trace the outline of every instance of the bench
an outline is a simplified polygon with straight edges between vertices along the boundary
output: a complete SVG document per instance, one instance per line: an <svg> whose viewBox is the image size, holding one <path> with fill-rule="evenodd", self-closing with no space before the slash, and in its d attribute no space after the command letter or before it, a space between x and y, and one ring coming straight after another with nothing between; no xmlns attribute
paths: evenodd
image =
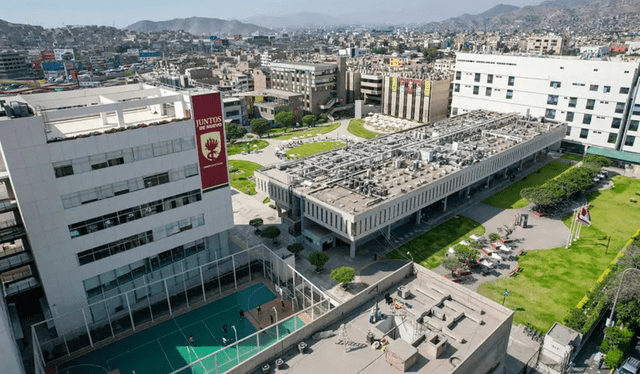
<svg viewBox="0 0 640 374"><path fill-rule="evenodd" d="M509 275L510 277L513 276L521 270L522 269L518 266L517 265L514 269L509 272Z"/></svg>

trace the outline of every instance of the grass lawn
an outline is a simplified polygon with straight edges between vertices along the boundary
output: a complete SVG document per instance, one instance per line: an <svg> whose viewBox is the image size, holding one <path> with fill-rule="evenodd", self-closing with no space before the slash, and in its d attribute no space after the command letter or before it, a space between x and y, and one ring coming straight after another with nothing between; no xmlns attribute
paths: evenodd
<svg viewBox="0 0 640 374"><path fill-rule="evenodd" d="M364 128L364 120L360 119L352 119L348 125L348 131L352 134L359 137L367 139L376 138L374 137L385 135L370 131Z"/></svg>
<svg viewBox="0 0 640 374"><path fill-rule="evenodd" d="M291 139L295 137L303 137L305 138L310 137L309 135L313 136L325 134L335 130L342 125L339 123L333 123L333 124L310 127L300 131L290 131L283 135L271 136L271 139L282 140L287 140ZM278 132L278 134L282 134L282 132ZM281 130L280 128L276 130Z"/></svg>
<svg viewBox="0 0 640 374"><path fill-rule="evenodd" d="M583 157L581 156L576 155L572 154L564 154L560 157L567 160L579 162L583 160Z"/></svg>
<svg viewBox="0 0 640 374"><path fill-rule="evenodd" d="M520 191L525 188L537 186L541 185L548 180L556 177L571 167L571 165L557 161L553 161L527 176L526 178L516 182L482 201L484 203L497 208L506 209L517 209L525 207L529 204L528 200L520 196Z"/></svg>
<svg viewBox="0 0 640 374"><path fill-rule="evenodd" d="M408 260L407 251L410 251L414 261L429 269L433 269L441 264L448 249L463 240L468 240L472 234L480 235L484 235L485 229L482 225L466 217L460 216L457 218L454 217L414 239L401 247L390 252L386 256L387 259L393 259Z"/></svg>
<svg viewBox="0 0 640 374"><path fill-rule="evenodd" d="M526 251L519 259L519 266L524 270L514 278L502 278L480 286L479 293L501 303L503 290L507 288L510 292L504 305L515 311L514 323L529 323L536 327L547 331L555 321L562 322L570 309L576 306L625 244L640 226L640 205L629 201L640 188L640 180L620 177L614 177L615 189L591 193L587 198L591 205L592 226L582 228L581 238L568 249L563 247L547 250ZM611 243L607 251L605 236L611 236ZM569 224L570 218L565 218L565 225Z"/></svg>
<svg viewBox="0 0 640 374"><path fill-rule="evenodd" d="M266 148L269 144L269 142L262 140L254 140L248 143L246 142L230 144L227 148L227 152L229 156L239 154L243 151L247 151L247 144L249 144L251 148L251 152L257 149L261 149Z"/></svg>
<svg viewBox="0 0 640 374"><path fill-rule="evenodd" d="M254 181L252 180L255 170L261 169L263 166L254 162L238 160L228 160L232 168L230 171L231 186L241 192L250 195L254 195L256 194Z"/></svg>
<svg viewBox="0 0 640 374"><path fill-rule="evenodd" d="M306 144L301 146L295 147L289 150L286 154L288 158L300 158L328 151L337 148L345 147L345 143L341 142L331 142L327 141L325 142L318 142Z"/></svg>

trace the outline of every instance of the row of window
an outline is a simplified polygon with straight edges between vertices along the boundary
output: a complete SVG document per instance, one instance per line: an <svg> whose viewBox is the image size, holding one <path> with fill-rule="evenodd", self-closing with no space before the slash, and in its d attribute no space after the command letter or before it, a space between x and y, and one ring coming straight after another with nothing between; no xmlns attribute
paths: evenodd
<svg viewBox="0 0 640 374"><path fill-rule="evenodd" d="M491 87L486 87L485 90L485 96L491 96L493 91ZM513 97L513 90L507 90L506 93L506 99L512 99ZM478 95L480 90L480 86L473 86L473 93L474 95ZM455 85L454 83L454 92L460 92L460 85L456 83ZM500 89L495 89L495 91L500 91Z"/></svg>
<svg viewBox="0 0 640 374"><path fill-rule="evenodd" d="M636 136L626 135L624 145L627 146L634 146ZM616 143L618 135L617 133L609 133L607 143ZM584 128L580 130L579 138L583 139L587 139L589 134L589 129L584 129ZM571 134L572 127L568 125L567 129L566 136L570 136ZM596 133L601 133L600 131Z"/></svg>
<svg viewBox="0 0 640 374"><path fill-rule="evenodd" d="M161 227L141 233L97 247L78 253L77 257L81 266L141 246L151 242L160 240L165 238L193 228L204 225L204 214L199 215L165 225Z"/></svg>
<svg viewBox="0 0 640 374"><path fill-rule="evenodd" d="M195 148L195 141L193 136L189 136L160 142L104 153L53 163L53 166L56 178L77 174L114 166L126 163L130 163L164 155L190 150Z"/></svg>
<svg viewBox="0 0 640 374"><path fill-rule="evenodd" d="M148 203L109 214L93 218L88 220L75 223L68 226L71 238L82 236L139 219L196 202L201 200L201 194L199 189L198 189Z"/></svg>
<svg viewBox="0 0 640 374"><path fill-rule="evenodd" d="M515 82L515 77L513 76L509 76L508 79L508 83L507 81L508 86L514 86ZM494 76L493 74L488 74L487 77L486 82L490 84L494 83L493 82ZM479 73L475 73L474 76L474 82L481 82L481 74ZM456 80L461 80L461 76L462 72L458 71L457 70L455 77ZM502 76L496 76L499 78ZM470 74L472 73L467 73Z"/></svg>
<svg viewBox="0 0 640 374"><path fill-rule="evenodd" d="M193 164L173 169L169 171L131 179L102 186L88 189L64 195L61 198L64 209L68 209L97 201L106 199L136 191L176 181L198 175L198 168L197 164Z"/></svg>
<svg viewBox="0 0 640 374"><path fill-rule="evenodd" d="M89 303L93 303L104 298L128 291L135 287L130 283L135 280L157 271L174 263L187 259L196 254L205 251L206 247L204 238L176 247L158 254L101 274L83 281L85 292ZM196 256L194 261L185 261L185 269L178 272L189 270L188 264L196 264L192 268L210 262L209 256L206 257L207 262L199 263L198 258L201 256ZM134 286L138 287L158 280L158 279L142 279Z"/></svg>

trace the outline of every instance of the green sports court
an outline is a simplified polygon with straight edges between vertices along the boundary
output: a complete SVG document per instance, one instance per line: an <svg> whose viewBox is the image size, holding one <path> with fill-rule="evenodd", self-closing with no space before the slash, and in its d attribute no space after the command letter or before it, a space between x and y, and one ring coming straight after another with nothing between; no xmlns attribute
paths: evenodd
<svg viewBox="0 0 640 374"><path fill-rule="evenodd" d="M57 373L62 374L105 374L113 372L123 374L169 374L177 371L182 374L222 373L274 343L288 334L304 326L303 315L290 318L276 324L270 324L269 318L281 310L274 311L273 306L279 309L280 305L274 293L263 283L256 283L187 313L179 315L79 357L67 361L57 366ZM189 344L189 336L193 336L194 344ZM239 344L237 344L233 327L235 327ZM223 336L228 340L227 347L223 343ZM223 333L223 325L227 325L227 333ZM241 317L239 313L241 308L246 316ZM262 306L262 311L257 313L257 306ZM186 366L199 360L192 367Z"/></svg>

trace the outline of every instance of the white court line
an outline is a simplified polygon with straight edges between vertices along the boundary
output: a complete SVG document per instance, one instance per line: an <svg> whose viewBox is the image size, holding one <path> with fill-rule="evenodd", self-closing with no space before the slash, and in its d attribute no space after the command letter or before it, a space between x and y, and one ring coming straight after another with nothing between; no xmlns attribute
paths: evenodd
<svg viewBox="0 0 640 374"><path fill-rule="evenodd" d="M172 319L185 339L187 345L187 349L190 353L190 349L192 350L198 362L199 358L193 347L191 347L191 344L186 336L180 327L175 320L176 319ZM207 371L201 361L200 360L201 367L202 365L203 370Z"/></svg>
<svg viewBox="0 0 640 374"><path fill-rule="evenodd" d="M174 369L170 362L170 359L169 361L168 357L165 352L161 344L158 340L156 340L162 351L167 361L171 368L171 369L173 373Z"/></svg>

